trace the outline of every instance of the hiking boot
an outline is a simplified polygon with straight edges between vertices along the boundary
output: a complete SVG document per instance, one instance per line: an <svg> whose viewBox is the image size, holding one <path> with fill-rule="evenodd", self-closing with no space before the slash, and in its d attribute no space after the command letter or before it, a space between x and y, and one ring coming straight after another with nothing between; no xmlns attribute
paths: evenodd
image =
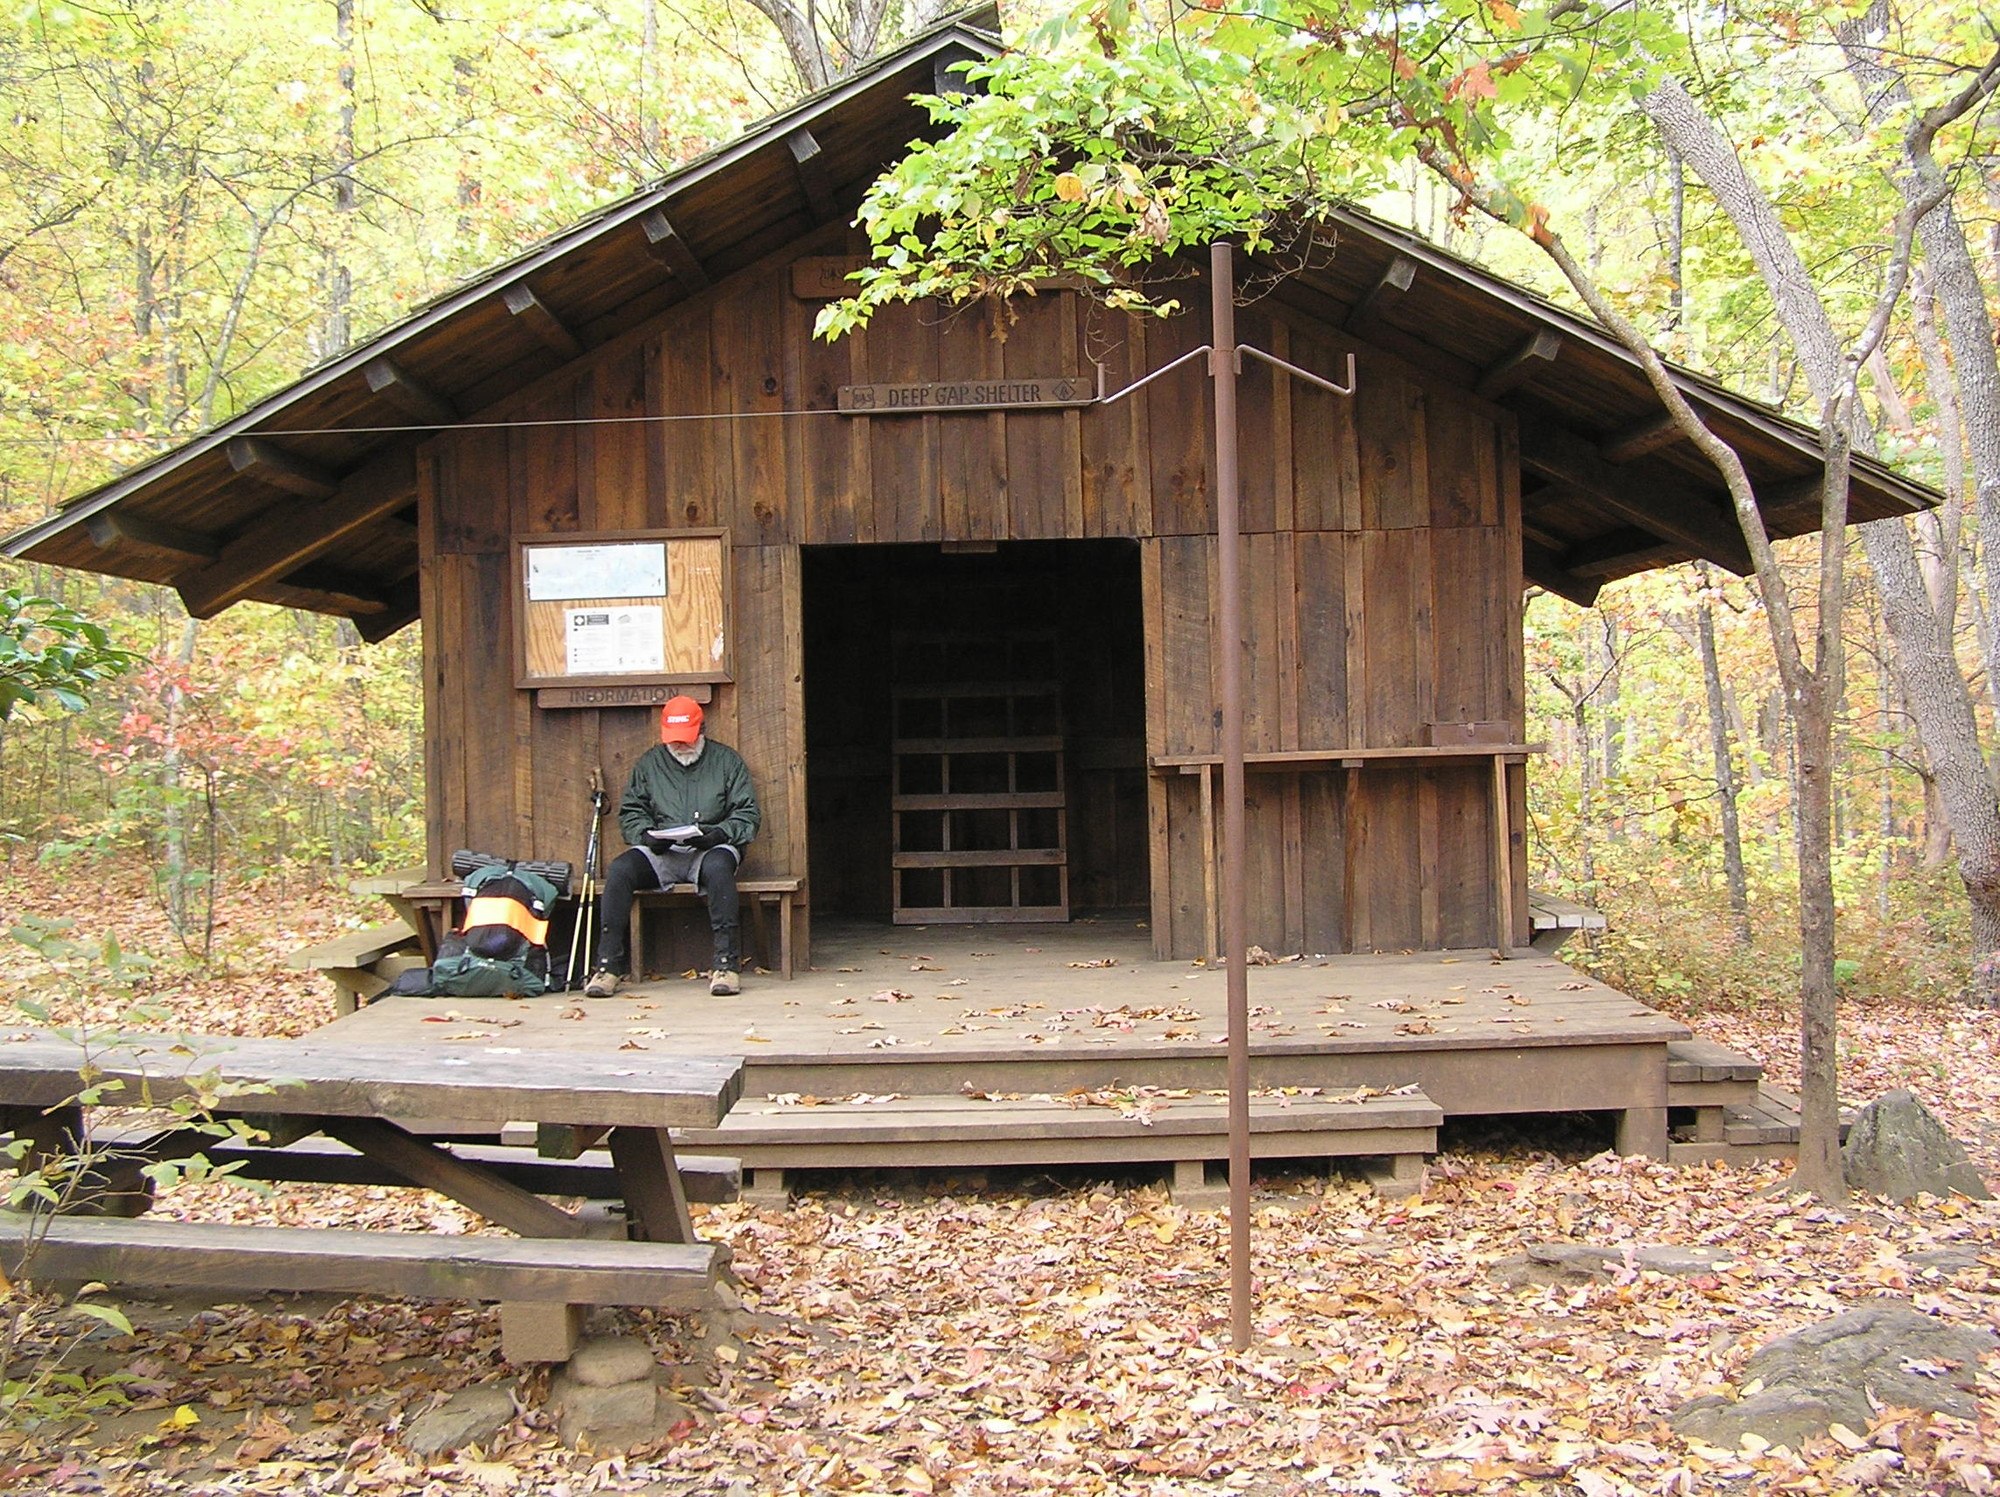
<svg viewBox="0 0 2000 1497"><path fill-rule="evenodd" d="M727 968L716 968L711 975L710 991L712 996L735 996L742 992L738 972Z"/></svg>
<svg viewBox="0 0 2000 1497"><path fill-rule="evenodd" d="M584 995L595 998L613 997L619 990L623 980L621 975L608 969L600 968L590 976L583 988Z"/></svg>

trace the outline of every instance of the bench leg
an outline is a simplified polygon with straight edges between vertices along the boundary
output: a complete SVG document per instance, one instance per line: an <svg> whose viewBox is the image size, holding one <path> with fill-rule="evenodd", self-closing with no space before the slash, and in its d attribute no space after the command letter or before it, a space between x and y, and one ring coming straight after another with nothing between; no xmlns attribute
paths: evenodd
<svg viewBox="0 0 2000 1497"><path fill-rule="evenodd" d="M781 975L784 980L789 981L793 978L794 970L793 943L793 921L794 899L790 893L780 895L779 912L779 954Z"/></svg>
<svg viewBox="0 0 2000 1497"><path fill-rule="evenodd" d="M744 898L750 914L756 950L757 961L760 968L765 968L771 956L771 950L764 895L749 895Z"/></svg>
<svg viewBox="0 0 2000 1497"><path fill-rule="evenodd" d="M550 1302L528 1301L502 1301L500 1308L503 1358L514 1364L551 1363L567 1362L573 1354L580 1338L584 1319L584 1307Z"/></svg>
<svg viewBox="0 0 2000 1497"><path fill-rule="evenodd" d="M663 1243L691 1243L696 1240L668 1130L639 1127L616 1127L610 1134L609 1147L626 1203L630 1231L639 1240Z"/></svg>

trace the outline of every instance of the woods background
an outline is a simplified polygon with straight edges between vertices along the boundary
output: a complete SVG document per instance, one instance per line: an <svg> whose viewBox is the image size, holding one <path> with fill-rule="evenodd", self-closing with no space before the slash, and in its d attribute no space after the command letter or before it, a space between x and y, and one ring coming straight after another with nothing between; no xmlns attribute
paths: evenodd
<svg viewBox="0 0 2000 1497"><path fill-rule="evenodd" d="M474 273L698 154L936 15L853 0L810 23L781 0L535 4L491 0L283 0L257 7L28 4L0 19L0 179L0 520L10 531L137 460L202 430ZM186 959L227 969L232 938L214 922L219 891L276 877L344 902L352 873L421 861L423 775L417 630L365 647L343 623L246 604L197 626L168 591L26 570L4 579L93 615L148 663L79 713L20 711L0 735L0 820L12 857L84 869L143 865ZM1590 611L1536 595L1527 610L1530 736L1549 745L1529 773L1533 883L1606 910L1612 930L1578 959L1635 994L1750 1002L1797 986L1789 726L1753 584L1683 567L1613 584ZM1955 5L1910 18L1879 6L1808 26L1775 7L1717 17L1690 91L1798 245L1828 316L1859 315L1877 292L1903 172L1884 77L1918 95L1962 73L1973 14ZM1636 110L1555 117L1516 139L1514 175L1534 182L1568 240L1670 356L1807 420L1817 419L1809 371L1759 265L1692 165L1669 149L1671 97ZM1976 941L1934 768L1914 730L1911 690L1892 668L1891 613L1859 538L1844 627L1853 655L1837 732L1836 831L1843 993L1948 997L1965 991ZM1976 361L1954 357L1936 268L1928 257L1862 387L1878 449L1954 501L1910 530L1916 566L1976 720L1978 774L1994 720L1993 633L1979 524L1979 438L1960 397ZM1991 119L1977 114L1944 165L1982 313L2000 279L2000 169ZM1407 185L1367 206L1554 296L1558 287L1525 244L1452 214L1432 177L1413 164ZM1810 541L1788 556L1800 597L1812 596Z"/></svg>

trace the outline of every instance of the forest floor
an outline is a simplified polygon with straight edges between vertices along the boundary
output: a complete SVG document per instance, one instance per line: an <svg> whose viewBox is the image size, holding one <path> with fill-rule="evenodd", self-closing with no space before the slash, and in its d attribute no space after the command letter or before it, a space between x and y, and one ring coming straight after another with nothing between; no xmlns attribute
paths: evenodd
<svg viewBox="0 0 2000 1497"><path fill-rule="evenodd" d="M1148 1180L1040 1173L829 1177L783 1212L736 1205L702 1210L701 1231L732 1246L743 1309L710 1321L605 1311L599 1328L648 1337L694 1413L672 1440L610 1458L563 1448L543 1407L547 1374L519 1375L499 1359L497 1312L477 1305L269 1298L219 1306L127 1301L136 1334L15 1316L14 1377L52 1369L129 1374L125 1403L83 1422L26 1427L21 1405L0 1418L0 1489L31 1492L492 1494L889 1492L1400 1493L1990 1492L2000 1474L2000 1401L1989 1395L1976 1422L1884 1408L1873 1427L1803 1449L1691 1447L1669 1431L1667 1416L1698 1393L1740 1391L1744 1359L1771 1338L1885 1295L1958 1324L2000 1329L2000 1207L1952 1199L1825 1209L1775 1193L1785 1167L1675 1169L1607 1154L1587 1128L1453 1136L1417 1198L1388 1202L1346 1178L1272 1172L1255 1195L1256 1345L1231 1352L1224 1216L1178 1209ZM2000 1016L1915 1005L1843 1013L1842 1096L1856 1103L1907 1086L1929 1103L1989 1179L2000 1180ZM188 1028L293 1034L332 1017L329 985L283 966L283 953L334 933L343 901L305 889L229 900L218 933L226 969L196 977L163 960L144 995ZM161 1209L202 1217L455 1231L466 1225L453 1203L407 1192L295 1185L268 1196L209 1185L182 1188ZM1494 1267L1536 1242L1720 1247L1730 1260L1697 1277L1628 1272L1585 1284L1508 1287ZM12 877L16 915L59 913L129 949L165 954L173 943L141 888L23 868ZM486 1448L419 1461L398 1434L458 1388L493 1381L514 1390L519 1414ZM1757 1056L1779 1084L1796 1085L1796 1015L1777 997L1756 1011L1679 1011L1704 1036ZM56 982L58 1010L108 1021L119 1005ZM1969 1248L1980 1266L1948 1276L1914 1266L1912 1254ZM51 995L22 951L0 996ZM255 912L285 909L282 930Z"/></svg>

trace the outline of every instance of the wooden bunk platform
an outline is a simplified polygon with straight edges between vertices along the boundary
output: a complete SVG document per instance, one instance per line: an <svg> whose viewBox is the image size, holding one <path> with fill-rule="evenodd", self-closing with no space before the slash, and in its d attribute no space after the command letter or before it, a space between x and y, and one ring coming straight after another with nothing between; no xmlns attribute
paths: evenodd
<svg viewBox="0 0 2000 1497"><path fill-rule="evenodd" d="M623 1054L640 1075L652 1057L733 1052L745 1057L744 1097L720 1128L684 1136L687 1148L741 1158L751 1196L779 1194L787 1169L1155 1161L1173 1166L1179 1189L1196 1192L1206 1164L1226 1157L1224 972L1200 963L1154 961L1143 923L1106 920L1053 925L918 928L821 921L812 966L790 982L752 977L739 998L715 999L692 977L637 985L607 1000L558 993L535 999L388 999L337 1020L325 1033L366 1044L440 1043L531 1057L542 1049ZM1385 1190L1414 1189L1441 1122L1456 1115L1612 1113L1620 1149L1669 1158L1671 1124L1697 1149L1674 1148L1679 1158L1729 1158L1740 1126L1723 1112L1756 1104L1756 1063L1694 1040L1685 1025L1538 953L1505 960L1480 951L1306 957L1258 966L1250 973L1253 1153L1257 1158L1361 1157ZM1759 1154L1781 1141L1758 1135Z"/></svg>

